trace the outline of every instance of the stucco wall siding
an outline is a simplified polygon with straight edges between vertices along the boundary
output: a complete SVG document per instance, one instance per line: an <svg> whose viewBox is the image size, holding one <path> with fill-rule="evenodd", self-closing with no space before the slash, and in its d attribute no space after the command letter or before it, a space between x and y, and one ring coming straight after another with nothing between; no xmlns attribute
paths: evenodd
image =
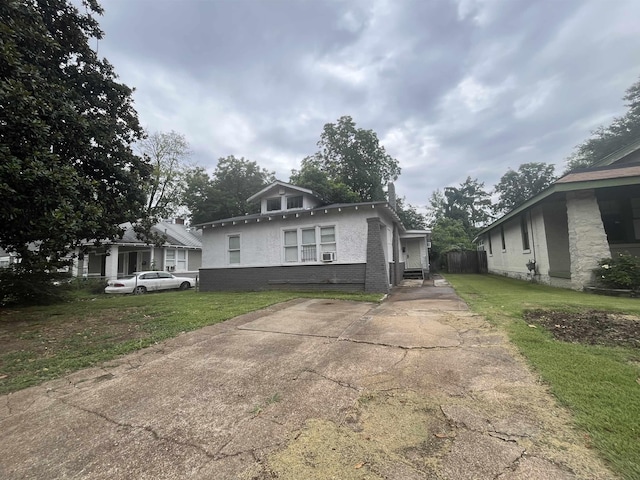
<svg viewBox="0 0 640 480"><path fill-rule="evenodd" d="M304 214L297 218L293 214L283 219L281 215L274 215L271 221L263 220L259 223L241 223L220 227L209 227L204 229L202 238L203 246L202 268L232 268L263 267L289 264L284 260L283 239L284 231L290 229L331 226L335 226L336 246L336 263L366 263L367 221L362 211L346 211L328 210L328 213L317 213L312 216ZM240 235L240 264L229 264L228 235ZM381 219L384 227L390 228L391 222ZM385 235L388 239L387 250L391 245L390 235ZM375 210L365 212L370 216Z"/></svg>

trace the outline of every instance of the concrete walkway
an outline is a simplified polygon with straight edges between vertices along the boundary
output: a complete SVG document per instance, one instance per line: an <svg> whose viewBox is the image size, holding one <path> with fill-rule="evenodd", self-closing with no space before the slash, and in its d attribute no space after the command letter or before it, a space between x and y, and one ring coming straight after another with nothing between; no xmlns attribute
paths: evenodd
<svg viewBox="0 0 640 480"><path fill-rule="evenodd" d="M420 283L398 288L382 305L326 300L297 300L196 331L94 369L85 370L56 381L0 397L0 479L172 479L456 479L594 479L615 478L586 446L586 439L570 428L570 420L498 331L473 314L447 285L420 287Z"/></svg>

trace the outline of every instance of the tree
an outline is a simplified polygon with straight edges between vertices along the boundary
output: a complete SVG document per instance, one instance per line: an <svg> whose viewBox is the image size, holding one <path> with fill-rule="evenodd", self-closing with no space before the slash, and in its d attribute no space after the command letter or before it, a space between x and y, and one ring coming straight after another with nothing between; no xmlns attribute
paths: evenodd
<svg viewBox="0 0 640 480"><path fill-rule="evenodd" d="M411 230L421 230L427 228L427 220L425 216L417 211L416 207L412 206L411 204L405 203L407 199L403 198L397 198L396 203L396 211L405 228Z"/></svg>
<svg viewBox="0 0 640 480"><path fill-rule="evenodd" d="M300 171L293 170L289 180L291 184L312 190L317 195L327 204L332 203L346 203L359 202L362 198L356 193L346 184L339 180L332 180L322 170L319 159L315 155L302 160Z"/></svg>
<svg viewBox="0 0 640 480"><path fill-rule="evenodd" d="M466 177L468 178L458 187L446 187L444 190L444 196L446 201L444 205L445 211L444 215L448 218L460 220L472 236L479 226L483 225L488 222L490 218L489 211L491 204L490 196L484 189L484 183L470 177Z"/></svg>
<svg viewBox="0 0 640 480"><path fill-rule="evenodd" d="M475 248L466 228L461 220L445 217L438 219L432 230L432 253L435 258L451 251L474 250Z"/></svg>
<svg viewBox="0 0 640 480"><path fill-rule="evenodd" d="M336 124L329 123L324 126L318 145L320 149L317 153L303 161L301 172L293 172L294 182L299 175L306 176L305 168L316 169L327 177L329 184L329 194L336 187L343 197L353 197L358 201L372 201L385 200L384 188L388 182L396 180L400 173L400 168L397 161L387 154L384 148L380 143L375 132L358 128L350 116L344 116L339 118ZM336 203L340 201L335 198L325 198L330 203ZM354 195L344 190L343 185L347 187Z"/></svg>
<svg viewBox="0 0 640 480"><path fill-rule="evenodd" d="M499 196L499 200L493 207L494 214L498 215L512 210L551 185L556 179L554 173L555 167L551 164L531 162L520 165L517 171L510 169L503 175L494 190Z"/></svg>
<svg viewBox="0 0 640 480"><path fill-rule="evenodd" d="M189 145L184 135L172 131L167 133L163 132L154 132L149 134L138 143L138 148L143 157L147 158L153 169L152 174L145 188L147 197L146 210L146 216L154 219L167 218L173 216L181 205L182 197L185 186L184 180L188 166L186 161L190 154Z"/></svg>
<svg viewBox="0 0 640 480"><path fill-rule="evenodd" d="M233 156L220 158L212 178L201 168L192 169L186 176L186 188L184 196L184 203L191 212L191 222L196 224L226 218L241 216L257 210L257 206L248 204L246 200L274 180L274 173L262 168L255 162L242 158L238 159Z"/></svg>
<svg viewBox="0 0 640 480"><path fill-rule="evenodd" d="M432 194L428 213L432 230L432 254L436 265L441 264L440 256L452 250L460 250L475 249L472 241L480 226L488 222L491 218L488 212L491 204L489 195L484 189L484 183L469 177L457 187L445 187L444 192L437 190Z"/></svg>
<svg viewBox="0 0 640 480"><path fill-rule="evenodd" d="M16 272L25 274L53 269L69 263L65 256L83 238L111 239L120 236L119 223L138 220L146 200L142 188L150 173L149 165L131 151L131 146L142 134L132 102L132 90L117 81L113 68L105 59L99 59L89 45L89 40L103 35L94 16L103 11L96 0L85 0L86 13L81 13L67 0L10 1L0 2L0 126L0 205L0 247L18 253L21 259Z"/></svg>
<svg viewBox="0 0 640 480"><path fill-rule="evenodd" d="M591 133L591 137L577 146L567 160L567 172L582 168L586 168L610 154L640 139L640 80L630 86L623 98L626 102L628 109L625 115L615 118L609 126L600 126Z"/></svg>

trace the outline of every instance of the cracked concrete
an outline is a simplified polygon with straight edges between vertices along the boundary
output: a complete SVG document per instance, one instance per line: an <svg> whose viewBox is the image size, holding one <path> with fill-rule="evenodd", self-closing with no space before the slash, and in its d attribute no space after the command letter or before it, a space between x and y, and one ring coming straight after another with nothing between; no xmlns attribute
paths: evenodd
<svg viewBox="0 0 640 480"><path fill-rule="evenodd" d="M500 332L474 313L443 282L398 289L381 305L325 300L296 300L193 332L94 368L83 370L46 384L7 395L0 400L0 478L172 479L176 478L217 479L473 479L525 480L614 478L573 429L567 412L558 406Z"/></svg>

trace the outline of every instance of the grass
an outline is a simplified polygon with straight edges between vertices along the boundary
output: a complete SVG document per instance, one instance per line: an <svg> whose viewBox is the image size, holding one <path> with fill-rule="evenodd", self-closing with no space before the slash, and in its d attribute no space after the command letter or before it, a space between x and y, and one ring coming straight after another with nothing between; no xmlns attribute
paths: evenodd
<svg viewBox="0 0 640 480"><path fill-rule="evenodd" d="M522 319L524 311L537 308L577 312L591 308L640 316L640 299L608 297L549 287L492 275L446 275L447 279L474 311L483 315L494 324L505 329L514 343L547 383L558 400L572 411L577 424L586 431L593 445L623 478L640 479L640 350L631 348L594 346L556 341L544 328L531 328Z"/></svg>
<svg viewBox="0 0 640 480"><path fill-rule="evenodd" d="M0 309L0 394L5 394L57 378L74 371L101 363L191 330L218 323L242 314L295 298L327 298L378 302L382 296L373 294L329 292L287 292L283 291L226 293L219 292L203 293L190 290L135 296L77 294L73 301L56 305Z"/></svg>

